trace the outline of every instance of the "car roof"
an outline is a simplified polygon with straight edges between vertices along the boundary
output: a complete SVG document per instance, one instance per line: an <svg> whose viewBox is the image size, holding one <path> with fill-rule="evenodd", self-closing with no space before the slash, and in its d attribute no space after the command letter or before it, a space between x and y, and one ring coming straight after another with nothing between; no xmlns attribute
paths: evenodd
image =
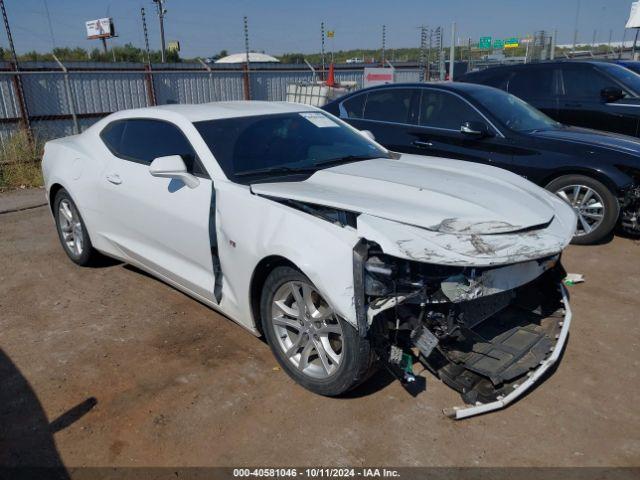
<svg viewBox="0 0 640 480"><path fill-rule="evenodd" d="M273 114L290 113L305 111L316 111L314 107L297 103L285 102L250 101L229 101L227 102L215 102L200 104L170 104L131 110L121 112L120 118L133 117L142 115L153 117L155 112L170 112L181 116L191 122L219 119Z"/></svg>
<svg viewBox="0 0 640 480"><path fill-rule="evenodd" d="M517 69L522 69L562 65L576 65L582 64L595 65L612 64L612 62L608 62L604 60L581 60L577 61L573 60L557 60L553 61L546 61L534 62L523 64L524 63L490 66L483 70L471 71L464 74L461 77L481 74L487 72L494 72Z"/></svg>
<svg viewBox="0 0 640 480"><path fill-rule="evenodd" d="M374 86L352 92L349 96L354 95L373 90L397 88L422 88L426 87L436 89L448 91L467 93L489 90L495 90L495 88L480 84L456 82L448 82L424 82L420 83L416 82L410 83L397 83ZM347 96L336 99L337 102L344 100Z"/></svg>

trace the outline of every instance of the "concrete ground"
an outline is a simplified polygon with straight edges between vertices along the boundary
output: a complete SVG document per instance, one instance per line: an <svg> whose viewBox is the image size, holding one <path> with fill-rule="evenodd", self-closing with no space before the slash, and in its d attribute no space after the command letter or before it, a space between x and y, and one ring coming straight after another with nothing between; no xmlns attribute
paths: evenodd
<svg viewBox="0 0 640 480"><path fill-rule="evenodd" d="M458 422L443 417L440 409L462 403L458 395L427 373L427 391L414 399L382 373L346 398L332 399L315 396L293 383L277 365L267 345L234 323L165 284L125 265L107 262L99 268L79 268L69 261L60 246L46 206L0 215L0 464L63 464L67 466L147 466L330 465L461 466L640 466L640 367L640 242L618 237L601 246L568 248L563 259L568 271L585 274L586 283L570 287L574 319L568 346L557 371L533 392L503 411Z"/></svg>

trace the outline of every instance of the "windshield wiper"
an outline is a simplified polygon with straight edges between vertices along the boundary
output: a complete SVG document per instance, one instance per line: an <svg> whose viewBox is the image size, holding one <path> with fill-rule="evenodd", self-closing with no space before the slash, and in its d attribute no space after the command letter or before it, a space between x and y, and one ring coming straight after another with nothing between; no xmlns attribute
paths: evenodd
<svg viewBox="0 0 640 480"><path fill-rule="evenodd" d="M314 172L318 169L309 167L299 167L301 168L281 166L283 167L273 167L258 169L247 170L238 172L233 175L239 176L262 175L260 174L268 175L289 174L293 174Z"/></svg>
<svg viewBox="0 0 640 480"><path fill-rule="evenodd" d="M350 162L357 161L369 160L379 158L388 158L381 155L348 155L340 157L319 162L313 164L314 167L321 167L333 165L337 165Z"/></svg>

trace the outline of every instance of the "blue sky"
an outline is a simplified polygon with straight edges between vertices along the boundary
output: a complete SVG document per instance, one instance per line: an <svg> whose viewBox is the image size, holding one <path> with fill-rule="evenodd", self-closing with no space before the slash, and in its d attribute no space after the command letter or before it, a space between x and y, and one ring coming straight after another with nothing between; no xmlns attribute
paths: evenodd
<svg viewBox="0 0 640 480"><path fill-rule="evenodd" d="M242 16L249 16L250 48L274 54L293 52L315 52L320 50L320 22L324 21L328 29L335 30L334 49L380 48L381 24L387 24L387 48L414 47L419 43L418 25L445 25L447 41L451 22L456 21L459 38L477 38L484 35L499 37L521 36L541 29L558 30L558 43L572 43L577 0L479 0L471 1L449 0L218 0L166 0L166 40L180 40L183 56L208 56L224 49L233 52L243 51ZM140 47L144 46L139 7L145 6L152 48L159 48L158 23L153 0L5 0L15 44L19 54L30 50L49 51L54 41L56 46L100 47L98 41L85 40L84 21L105 16L113 16L119 37L114 40L116 44L132 43ZM627 0L581 0L579 20L579 41L590 43L596 28L598 41L607 42L611 28L614 40L621 41L631 2ZM48 4L53 30L53 39L47 22L45 3ZM6 47L6 37L2 31L0 44ZM633 38L629 30L626 40Z"/></svg>

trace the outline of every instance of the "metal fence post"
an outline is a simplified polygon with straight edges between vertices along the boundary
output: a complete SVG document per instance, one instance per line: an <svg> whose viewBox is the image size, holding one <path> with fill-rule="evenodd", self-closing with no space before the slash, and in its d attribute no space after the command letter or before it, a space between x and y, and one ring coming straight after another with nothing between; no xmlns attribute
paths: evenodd
<svg viewBox="0 0 640 480"><path fill-rule="evenodd" d="M144 75L147 93L147 100L149 106L155 106L157 103L154 87L153 80L153 76L151 67L150 63L144 66L145 75Z"/></svg>
<svg viewBox="0 0 640 480"><path fill-rule="evenodd" d="M244 99L247 100L251 100L250 83L249 73L248 62L243 65L243 81Z"/></svg>
<svg viewBox="0 0 640 480"><path fill-rule="evenodd" d="M312 73L312 82L317 82L317 75L316 71L312 65L305 59L304 60L305 64L308 66Z"/></svg>
<svg viewBox="0 0 640 480"><path fill-rule="evenodd" d="M12 68L15 72L12 76L12 81L14 86L15 92L17 99L18 106L20 113L20 122L22 126L26 131L29 137L32 137L32 131L29 116L25 99L24 91L21 79L19 74L17 65L13 62L11 62Z"/></svg>
<svg viewBox="0 0 640 480"><path fill-rule="evenodd" d="M198 62L206 69L208 73L209 83L210 94L209 97L210 101L214 101L213 96L214 90L212 82L212 71L210 67L200 58L197 58Z"/></svg>
<svg viewBox="0 0 640 480"><path fill-rule="evenodd" d="M80 129L76 112L74 98L73 99L71 88L68 71L64 64L59 60L55 54L52 54L53 58L64 72L64 80L67 99L71 116L72 116L74 134L80 134Z"/></svg>

